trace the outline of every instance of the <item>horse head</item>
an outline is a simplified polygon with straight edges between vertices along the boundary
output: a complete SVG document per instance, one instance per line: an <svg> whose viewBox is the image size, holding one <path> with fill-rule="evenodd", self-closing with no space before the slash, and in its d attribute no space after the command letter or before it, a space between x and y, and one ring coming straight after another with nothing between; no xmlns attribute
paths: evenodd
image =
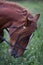
<svg viewBox="0 0 43 65"><path fill-rule="evenodd" d="M15 58L22 56L24 52L25 51L27 46L29 42L30 37L32 34L37 28L37 21L39 18L40 14L36 14L35 18L34 16L33 18L30 14L30 16L28 15L27 21L24 25L20 27L14 32L13 33L11 36L11 43L12 45L10 49L9 50L12 56L17 57ZM11 30L10 28L10 32L13 31L15 30Z"/></svg>
<svg viewBox="0 0 43 65"><path fill-rule="evenodd" d="M3 40L5 41L8 43L3 37L3 35L4 33L3 32L4 29L8 29L8 32L10 36L10 48L9 51L11 55L15 57L20 57L21 55L23 55L24 52L26 50L26 47L27 47L30 37L34 31L37 29L37 21L39 19L40 14L36 14L36 16L32 16L32 14L30 14L30 12L28 12L29 11L17 4L17 3L13 3L12 2L10 3L10 2L0 2L0 40L2 42ZM8 28L9 28L9 29Z"/></svg>

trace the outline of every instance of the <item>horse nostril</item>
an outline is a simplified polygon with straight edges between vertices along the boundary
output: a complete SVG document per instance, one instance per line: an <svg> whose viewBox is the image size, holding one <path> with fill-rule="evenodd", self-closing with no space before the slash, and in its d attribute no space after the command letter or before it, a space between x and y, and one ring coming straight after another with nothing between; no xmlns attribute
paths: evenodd
<svg viewBox="0 0 43 65"><path fill-rule="evenodd" d="M12 49L10 49L8 51L10 55L12 53Z"/></svg>

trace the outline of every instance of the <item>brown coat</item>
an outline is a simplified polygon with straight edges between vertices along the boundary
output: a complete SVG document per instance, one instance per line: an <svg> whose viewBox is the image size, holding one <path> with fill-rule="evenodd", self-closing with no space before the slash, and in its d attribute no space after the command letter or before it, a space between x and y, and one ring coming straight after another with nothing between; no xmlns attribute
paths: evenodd
<svg viewBox="0 0 43 65"><path fill-rule="evenodd" d="M14 2L14 3L13 2L0 2L0 31L3 31L3 29L9 28L10 42L12 45L15 45L15 42L16 42L17 38L20 35L20 37L18 41L20 45L23 46L24 49L27 46L28 42L31 35L35 31L35 29L37 29L37 22L36 21L38 20L40 14L38 14L34 17L29 11L24 8L16 3ZM19 54L19 56L22 55L24 51L23 52L21 52L21 54ZM2 34L4 32L0 33L0 35L4 36ZM18 53L20 53L20 52L22 49L19 50ZM11 27L17 27L17 28L11 28ZM16 30L16 31L15 30ZM15 31L15 32L14 32ZM13 34L12 34L13 33Z"/></svg>

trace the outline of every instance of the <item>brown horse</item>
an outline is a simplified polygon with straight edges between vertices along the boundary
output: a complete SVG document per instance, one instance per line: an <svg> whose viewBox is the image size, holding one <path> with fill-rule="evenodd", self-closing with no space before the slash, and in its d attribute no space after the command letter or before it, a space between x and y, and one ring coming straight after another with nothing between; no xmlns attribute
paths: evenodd
<svg viewBox="0 0 43 65"><path fill-rule="evenodd" d="M0 2L0 42L5 41L8 43L9 43L8 41L7 41L3 38L4 34L3 30L6 29L8 30L10 37L10 51L11 55L15 57L20 57L22 54L23 56L23 54L26 49L27 45L29 41L29 39L32 34L37 28L37 21L39 18L40 14L37 14L34 16L27 10L21 6L14 2L13 4L13 2L9 2L5 1L6 2Z"/></svg>

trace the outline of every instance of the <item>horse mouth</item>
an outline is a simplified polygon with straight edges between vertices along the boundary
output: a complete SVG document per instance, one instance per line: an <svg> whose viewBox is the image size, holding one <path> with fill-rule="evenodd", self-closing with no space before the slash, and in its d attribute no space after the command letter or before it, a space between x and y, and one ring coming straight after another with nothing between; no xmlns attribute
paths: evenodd
<svg viewBox="0 0 43 65"><path fill-rule="evenodd" d="M20 56L16 54L15 56L15 54L11 54L11 56L13 56L15 58L19 58Z"/></svg>

